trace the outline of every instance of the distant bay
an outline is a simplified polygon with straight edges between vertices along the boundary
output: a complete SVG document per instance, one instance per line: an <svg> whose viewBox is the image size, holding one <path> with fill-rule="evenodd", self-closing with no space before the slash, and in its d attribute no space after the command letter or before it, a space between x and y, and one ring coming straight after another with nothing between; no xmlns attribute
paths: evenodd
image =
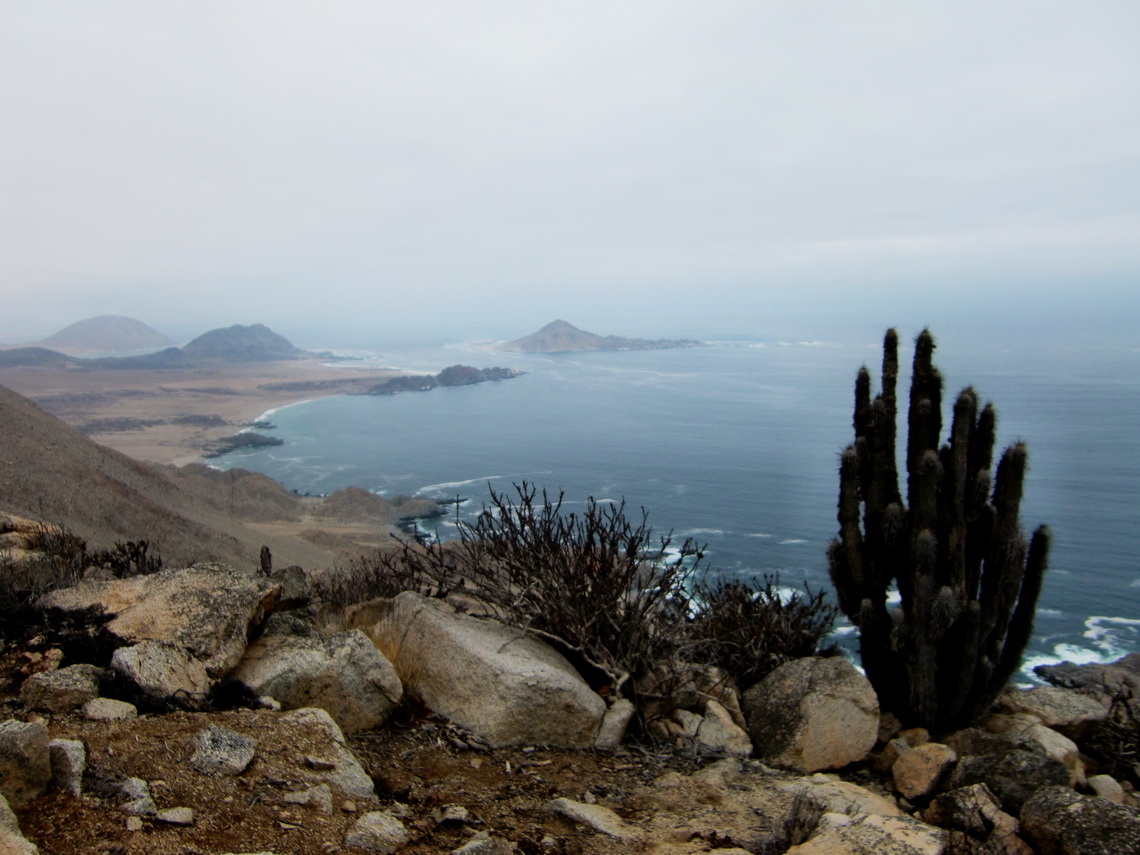
<svg viewBox="0 0 1140 855"><path fill-rule="evenodd" d="M878 372L878 343L713 341L707 347L672 350L541 355L488 353L473 345L356 354L366 363L433 372L458 361L476 365L507 364L528 374L505 381L388 396L325 398L281 409L271 416L283 446L228 455L216 465L258 470L301 492L325 493L354 484L385 495L410 494L465 500L458 512L469 517L479 512L491 486L501 492L524 480L565 496L568 510L589 498L627 502L630 512L644 506L656 531L708 544L708 564L729 577L779 573L785 584L828 587L825 551L835 532L838 454L850 440L852 387L856 369L865 362ZM1044 521L1053 529L1054 548L1027 666L1062 659L1103 662L1140 648L1140 562L1136 557L1140 517L1140 462L1135 431L1140 415L1140 353L1127 349L1048 347L1002 351L985 346L941 348L936 357L951 396L968 383L998 406L1000 446L1022 438L1029 445L1031 464L1021 518L1027 531ZM442 538L454 532L453 518L438 523Z"/></svg>

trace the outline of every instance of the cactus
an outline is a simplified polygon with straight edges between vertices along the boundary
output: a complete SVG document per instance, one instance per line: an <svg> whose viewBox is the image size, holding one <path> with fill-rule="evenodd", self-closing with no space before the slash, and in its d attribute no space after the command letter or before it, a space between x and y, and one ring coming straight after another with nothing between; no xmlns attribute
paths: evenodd
<svg viewBox="0 0 1140 855"><path fill-rule="evenodd" d="M934 338L926 329L916 339L910 396L906 453L907 495L903 504L896 462L898 336L892 328L883 339L882 391L872 399L870 372L862 367L855 383L854 442L843 453L840 465L839 534L829 547L830 573L842 610L859 629L862 664L884 708L892 711L905 723L942 733L982 719L1018 667L1030 637L1049 547L1049 528L1039 526L1028 545L1019 525L1019 508L1027 462L1027 448L1019 441L1004 451L991 487L991 470L996 433L996 411L988 402L979 410L977 392L967 386L956 399L948 442L940 447L942 378L933 364ZM902 604L888 609L890 585L897 585Z"/></svg>

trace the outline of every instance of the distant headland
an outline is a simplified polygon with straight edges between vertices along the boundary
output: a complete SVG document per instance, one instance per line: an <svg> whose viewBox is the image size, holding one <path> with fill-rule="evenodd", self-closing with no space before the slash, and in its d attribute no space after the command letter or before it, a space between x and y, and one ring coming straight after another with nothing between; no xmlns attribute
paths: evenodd
<svg viewBox="0 0 1140 855"><path fill-rule="evenodd" d="M555 320L532 334L498 346L497 350L512 352L537 353L644 350L697 347L702 345L701 341L662 339L650 340L609 335L603 336L584 331L563 320Z"/></svg>

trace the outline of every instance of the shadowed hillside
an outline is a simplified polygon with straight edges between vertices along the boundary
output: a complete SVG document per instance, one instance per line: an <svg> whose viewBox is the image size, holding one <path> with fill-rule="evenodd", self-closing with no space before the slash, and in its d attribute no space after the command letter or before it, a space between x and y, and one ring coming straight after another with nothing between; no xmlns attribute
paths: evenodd
<svg viewBox="0 0 1140 855"><path fill-rule="evenodd" d="M117 541L148 539L168 563L179 564L215 559L246 567L257 566L261 545L269 545L277 566L296 563L310 568L329 566L341 550L351 548L353 531L343 531L344 537L325 546L315 545L306 527L313 528L313 513L320 513L322 500L301 498L265 476L240 470L218 471L197 464L180 469L140 462L97 444L6 387L0 387L0 510L59 524L87 540L91 547L109 548ZM380 497L374 497L366 513L351 513L356 535L382 541L401 514ZM325 525L333 527L341 523L336 512L320 514ZM329 504L339 508L343 499Z"/></svg>

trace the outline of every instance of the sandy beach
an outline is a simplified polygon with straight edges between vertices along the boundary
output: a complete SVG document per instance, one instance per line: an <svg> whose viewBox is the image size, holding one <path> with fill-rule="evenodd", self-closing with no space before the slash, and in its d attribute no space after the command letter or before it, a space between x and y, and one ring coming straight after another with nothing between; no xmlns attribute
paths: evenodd
<svg viewBox="0 0 1140 855"><path fill-rule="evenodd" d="M64 422L81 430L96 442L143 461L179 465L200 460L205 445L243 429L268 410L311 399L363 390L372 384L405 372L357 369L335 365L319 358L275 362L234 364L168 370L74 369L23 367L0 369L0 384L31 399Z"/></svg>

